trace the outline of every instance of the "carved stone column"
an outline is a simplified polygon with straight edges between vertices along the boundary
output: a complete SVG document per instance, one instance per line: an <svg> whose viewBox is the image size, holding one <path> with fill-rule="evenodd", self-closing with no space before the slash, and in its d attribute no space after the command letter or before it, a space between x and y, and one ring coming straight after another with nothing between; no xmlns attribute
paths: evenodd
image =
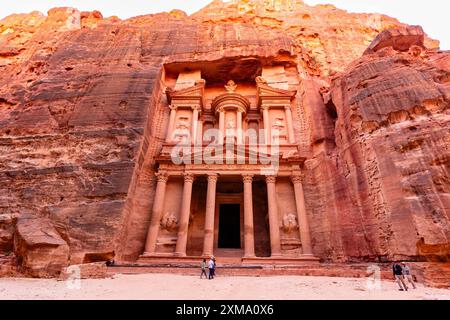
<svg viewBox="0 0 450 320"><path fill-rule="evenodd" d="M203 256L210 256L213 254L214 238L214 226L215 208L216 190L216 186L218 178L218 174L208 174L208 185L207 190L206 209L205 218L204 237L203 252Z"/></svg>
<svg viewBox="0 0 450 320"><path fill-rule="evenodd" d="M267 145L271 143L270 132L270 126L269 111L269 107L267 106L262 106L263 114L264 133L265 140L265 144L267 144Z"/></svg>
<svg viewBox="0 0 450 320"><path fill-rule="evenodd" d="M279 221L277 204L276 197L276 189L275 185L276 181L276 176L266 176L267 192L268 199L269 221L270 236L271 250L271 256L280 256L281 254L280 234L279 227Z"/></svg>
<svg viewBox="0 0 450 320"><path fill-rule="evenodd" d="M197 131L196 142L198 145L202 145L203 143L203 123L200 119L198 122L198 127Z"/></svg>
<svg viewBox="0 0 450 320"><path fill-rule="evenodd" d="M236 131L237 137L237 144L240 145L243 143L243 138L242 123L243 115L242 111L238 111L237 114L237 133Z"/></svg>
<svg viewBox="0 0 450 320"><path fill-rule="evenodd" d="M172 136L174 128L176 117L176 107L172 106L170 106L170 115L168 127L166 137L166 142L170 142L172 140Z"/></svg>
<svg viewBox="0 0 450 320"><path fill-rule="evenodd" d="M254 238L254 230L253 213L252 190L252 185L253 175L246 174L243 175L244 191L244 257L255 257Z"/></svg>
<svg viewBox="0 0 450 320"><path fill-rule="evenodd" d="M194 180L194 175L190 173L184 173L184 183L182 201L181 212L178 233L175 254L179 256L186 256L186 249L188 232L190 213L190 208L192 193L192 188Z"/></svg>
<svg viewBox="0 0 450 320"><path fill-rule="evenodd" d="M147 235L145 250L145 254L154 254L156 249L156 244L159 231L163 208L165 196L166 186L168 180L168 176L167 172L162 171L155 174L157 178L157 184L154 199L151 219L150 224Z"/></svg>
<svg viewBox="0 0 450 320"><path fill-rule="evenodd" d="M295 136L293 126L292 113L290 107L291 106L285 106L285 113L287 126L288 132L288 139L289 143L294 144L295 142Z"/></svg>
<svg viewBox="0 0 450 320"><path fill-rule="evenodd" d="M196 142L197 131L198 125L198 118L199 114L200 106L194 106L193 108L192 106L193 112L192 122L191 131L191 138L192 144L195 144Z"/></svg>
<svg viewBox="0 0 450 320"><path fill-rule="evenodd" d="M220 110L219 113L219 144L223 145L224 141L225 131L225 112L224 110Z"/></svg>
<svg viewBox="0 0 450 320"><path fill-rule="evenodd" d="M300 234L301 242L302 244L303 254L308 255L312 255L312 249L310 235L309 225L306 213L304 194L303 190L302 183L304 177L303 174L296 174L291 176L291 180L294 186L295 199L296 203Z"/></svg>

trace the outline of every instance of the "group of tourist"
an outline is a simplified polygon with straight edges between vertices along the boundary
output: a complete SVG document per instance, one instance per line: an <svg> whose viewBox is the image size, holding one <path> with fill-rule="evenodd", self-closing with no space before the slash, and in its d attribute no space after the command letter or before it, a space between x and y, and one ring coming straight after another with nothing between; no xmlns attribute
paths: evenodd
<svg viewBox="0 0 450 320"><path fill-rule="evenodd" d="M393 272L395 279L400 287L399 291L407 291L408 289L407 284L406 286L406 281L410 283L415 290L416 288L411 272L411 268L405 263L404 262L400 264L396 262L396 263L393 264Z"/></svg>
<svg viewBox="0 0 450 320"><path fill-rule="evenodd" d="M214 279L216 266L216 261L214 256L211 256L209 261L207 264L206 259L203 259L201 263L201 274L200 278L201 280L204 274L205 276L205 278L212 279ZM209 272L207 276L206 271L206 270L207 266Z"/></svg>

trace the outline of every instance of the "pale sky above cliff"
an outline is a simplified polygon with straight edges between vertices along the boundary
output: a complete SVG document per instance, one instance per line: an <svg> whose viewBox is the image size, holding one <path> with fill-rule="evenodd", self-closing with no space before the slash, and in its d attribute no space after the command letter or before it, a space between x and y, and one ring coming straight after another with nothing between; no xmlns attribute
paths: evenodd
<svg viewBox="0 0 450 320"><path fill-rule="evenodd" d="M450 9L450 0L369 0L365 1L359 0L303 0L310 5L330 3L342 9L352 12L383 13L396 18L405 23L421 25L428 34L433 38L440 40L442 49L450 50L450 24L448 16ZM27 13L36 10L45 13L52 7L65 6L74 7L85 11L100 10L105 17L114 15L124 18L150 13L169 11L175 8L180 9L190 14L200 9L213 0L95 0L36 0L32 1L24 0L0 0L0 19L12 13Z"/></svg>

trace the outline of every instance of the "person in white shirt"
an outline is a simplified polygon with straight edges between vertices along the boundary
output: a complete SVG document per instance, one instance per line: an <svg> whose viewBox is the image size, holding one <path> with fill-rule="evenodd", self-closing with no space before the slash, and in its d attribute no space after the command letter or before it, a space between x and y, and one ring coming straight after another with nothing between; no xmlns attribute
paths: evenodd
<svg viewBox="0 0 450 320"><path fill-rule="evenodd" d="M402 264L402 271L404 279L406 280L412 285L414 289L416 289L416 285L415 284L412 276L410 267L404 262Z"/></svg>

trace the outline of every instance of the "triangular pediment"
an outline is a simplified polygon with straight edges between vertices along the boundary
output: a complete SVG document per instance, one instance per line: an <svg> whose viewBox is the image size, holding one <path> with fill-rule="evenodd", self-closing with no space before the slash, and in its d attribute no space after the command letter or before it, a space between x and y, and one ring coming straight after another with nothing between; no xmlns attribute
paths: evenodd
<svg viewBox="0 0 450 320"><path fill-rule="evenodd" d="M278 88L273 87L267 84L258 83L258 99L261 103L261 99L287 99L292 100L295 96L297 92L296 90L286 90Z"/></svg>
<svg viewBox="0 0 450 320"><path fill-rule="evenodd" d="M197 98L202 98L204 94L205 82L203 81L198 81L194 86L178 90L175 91L175 90L171 88L167 88L166 91L167 98L170 104L173 100L177 100L177 99L181 100Z"/></svg>

